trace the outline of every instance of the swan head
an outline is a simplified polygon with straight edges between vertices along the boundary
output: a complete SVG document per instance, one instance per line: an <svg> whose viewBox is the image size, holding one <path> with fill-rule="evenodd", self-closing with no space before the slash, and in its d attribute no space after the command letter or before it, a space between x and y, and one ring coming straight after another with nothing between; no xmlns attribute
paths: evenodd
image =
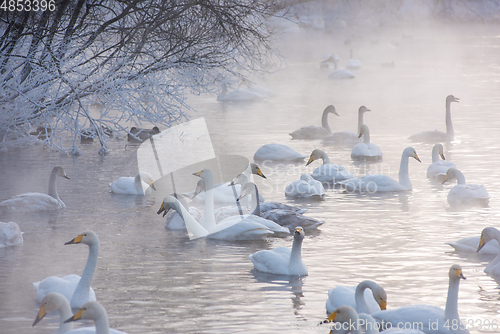
<svg viewBox="0 0 500 334"><path fill-rule="evenodd" d="M40 321L48 314L56 310L58 310L65 306L70 310L70 305L66 298L62 294L55 292L51 292L44 297L41 302L41 306L37 315L32 325L33 327Z"/></svg>
<svg viewBox="0 0 500 334"><path fill-rule="evenodd" d="M358 112L362 112L361 113L372 111L371 110L367 108L367 107L363 105L364 106L360 106L358 110Z"/></svg>
<svg viewBox="0 0 500 334"><path fill-rule="evenodd" d="M301 174L300 179L301 180L308 182L312 179L311 178L308 174Z"/></svg>
<svg viewBox="0 0 500 334"><path fill-rule="evenodd" d="M69 179L71 178L67 176L63 168L64 167L58 166L57 166L53 168L53 172L54 172L58 173L55 175L63 177L67 179Z"/></svg>
<svg viewBox="0 0 500 334"><path fill-rule="evenodd" d="M168 196L164 198L162 203L158 211L157 212L158 215L162 213L163 211L163 217L172 209L178 211L178 212L181 216L183 214L179 211L181 210L176 210L178 207L178 203L174 197L172 196Z"/></svg>
<svg viewBox="0 0 500 334"><path fill-rule="evenodd" d="M367 125L365 124L363 124L360 128L360 132L358 136L358 138L361 138L365 133L369 133L369 129Z"/></svg>
<svg viewBox="0 0 500 334"><path fill-rule="evenodd" d="M197 185L195 190L191 198L193 199L199 194L206 189L206 185L205 180L201 179L197 182Z"/></svg>
<svg viewBox="0 0 500 334"><path fill-rule="evenodd" d="M497 236L499 231L496 228L492 227L487 227L482 230L482 231L478 248L477 247L477 252L478 252L483 248L486 243L494 239L496 239L496 235Z"/></svg>
<svg viewBox="0 0 500 334"><path fill-rule="evenodd" d="M324 323L329 322L331 322L346 323L344 322L358 324L358 320L359 318L357 313L352 307L348 306L340 306L333 312L332 312Z"/></svg>
<svg viewBox="0 0 500 334"><path fill-rule="evenodd" d="M81 243L86 244L90 246L96 244L100 243L99 242L98 238L95 232L89 230L84 232L83 232L71 240L65 243L65 245L73 244L77 244Z"/></svg>
<svg viewBox="0 0 500 334"><path fill-rule="evenodd" d="M251 182L246 182L248 183L245 183L241 190L240 196L237 199L237 201L239 201L246 196L254 193L257 186L255 183Z"/></svg>
<svg viewBox="0 0 500 334"><path fill-rule="evenodd" d="M462 268L460 265L456 264L455 264L453 265L452 265L449 271L449 276L450 280L455 280L466 279L462 272Z"/></svg>
<svg viewBox="0 0 500 334"><path fill-rule="evenodd" d="M433 152L436 151L437 151L442 160L446 160L444 154L444 152L443 145L439 143L437 144L435 144L433 148Z"/></svg>
<svg viewBox="0 0 500 334"><path fill-rule="evenodd" d="M154 181L152 175L147 172L139 172L138 174L141 180L147 184L154 190L156 190L155 186L154 185Z"/></svg>
<svg viewBox="0 0 500 334"><path fill-rule="evenodd" d="M236 176L228 186L233 186L237 184L243 185L247 183L248 182L248 178L245 174L241 173Z"/></svg>
<svg viewBox="0 0 500 334"><path fill-rule="evenodd" d="M260 168L256 163L250 163L251 173L255 175L261 176L262 178L267 179L267 178L263 173Z"/></svg>
<svg viewBox="0 0 500 334"><path fill-rule="evenodd" d="M404 155L408 156L413 158L419 162L421 162L421 161L418 156L416 150L412 147L408 147L403 151Z"/></svg>
<svg viewBox="0 0 500 334"><path fill-rule="evenodd" d="M205 180L206 180L210 177L214 178L213 177L213 172L209 169L203 169L198 172L192 174L192 175L197 176Z"/></svg>
<svg viewBox="0 0 500 334"><path fill-rule="evenodd" d="M314 150L313 150L307 163L306 162L306 167L314 161L318 159L323 158L321 157L325 154L322 150L316 149Z"/></svg>
<svg viewBox="0 0 500 334"><path fill-rule="evenodd" d="M96 321L97 320L104 316L107 318L106 312L103 306L98 303L94 301L91 301L84 304L82 308L78 311L70 318L63 322L66 323L83 319L87 319Z"/></svg>
<svg viewBox="0 0 500 334"><path fill-rule="evenodd" d="M295 228L294 233L294 239L297 240L303 240L305 236L305 233L303 228L299 226Z"/></svg>
<svg viewBox="0 0 500 334"><path fill-rule="evenodd" d="M459 102L459 98L455 97L452 95L448 95L446 99L446 103L449 104L452 102Z"/></svg>
<svg viewBox="0 0 500 334"><path fill-rule="evenodd" d="M336 111L335 107L332 105L330 105L326 107L325 110L326 111L329 113L332 113L338 116L340 115L336 112Z"/></svg>
<svg viewBox="0 0 500 334"><path fill-rule="evenodd" d="M463 177L463 173L456 168L450 167L446 172L446 174L444 178L443 184L449 180L450 180L457 177L457 175L461 174Z"/></svg>

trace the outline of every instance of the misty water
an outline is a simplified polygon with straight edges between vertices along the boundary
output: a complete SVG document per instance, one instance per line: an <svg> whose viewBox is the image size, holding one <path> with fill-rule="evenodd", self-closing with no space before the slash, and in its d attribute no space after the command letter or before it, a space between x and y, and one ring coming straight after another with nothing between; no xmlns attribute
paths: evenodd
<svg viewBox="0 0 500 334"><path fill-rule="evenodd" d="M63 245L82 231L93 230L98 234L101 245L97 269L92 284L99 302L106 308L111 327L130 333L225 333L328 332L316 324L326 316L325 304L328 290L338 285L355 285L366 278L376 281L388 292L388 310L410 304L427 304L444 307L448 285L448 270L453 263L460 264L467 279L461 281L458 306L460 315L473 333L496 333L498 329L486 328L487 322L500 321L500 292L494 279L482 271L492 258L454 252L446 243L470 236L478 236L484 227L497 226L500 213L499 189L500 67L500 29L496 26L469 26L454 28L448 26L431 29L389 29L379 32L366 32L351 36L314 32L286 36L278 43L286 62L286 67L257 82L277 93L274 97L255 103L219 103L214 95L190 96L188 101L197 111L192 113L193 118L205 117L216 155L238 155L252 160L254 152L265 143L283 143L308 156L316 147L325 150L333 162L344 166L356 175L381 171L397 179L401 153L407 145L415 148L422 162L410 159L409 170L414 191L379 195L345 193L337 189L328 190L324 201L296 201L285 198L284 187L304 173L311 173L321 163L260 164L267 179L255 179L265 199L303 206L308 216L326 221L317 232L304 238L302 256L309 270L308 277L281 277L255 272L248 255L258 250L291 245L293 237L271 238L265 241L233 242L201 239L190 241L185 232L166 230L164 218L156 214L164 195L161 187L149 197L111 195L109 183L121 177L137 174L137 147L127 146L126 139L112 139L109 144L110 154L98 156L98 143L82 145L82 156L74 157L38 145L0 150L0 201L28 191L46 192L50 171L54 165L63 166L70 180L58 179L58 191L67 208L61 212L39 213L0 213L0 221L15 221L24 233L24 245L0 249L0 333L55 333L59 316L51 314L32 328L39 307L32 283L53 275L82 274L89 248L83 245ZM462 170L468 182L485 185L491 198L487 208L451 209L445 198L454 183L433 184L425 176L431 160L432 144L410 143L408 136L426 130L445 130L445 99L450 93L461 99L451 107L456 140L445 145L445 156ZM384 155L383 162L369 165L354 164L350 157L350 149L324 146L318 141L292 141L288 134L302 126L319 125L322 111L332 103L341 116L329 115L332 131L356 131L358 106L365 105L372 111L364 115L371 132L371 141L379 145ZM325 53L339 53L341 68L349 57L350 47L363 64L355 79L335 81L328 78L329 71L318 67ZM393 62L395 66L387 68L381 64ZM196 165L191 172L197 172L202 165Z"/></svg>

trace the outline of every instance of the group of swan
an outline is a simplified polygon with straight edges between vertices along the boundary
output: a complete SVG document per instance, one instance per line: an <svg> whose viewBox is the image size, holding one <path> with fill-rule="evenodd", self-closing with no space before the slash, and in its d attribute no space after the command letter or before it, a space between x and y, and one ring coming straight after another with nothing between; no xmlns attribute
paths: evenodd
<svg viewBox="0 0 500 334"><path fill-rule="evenodd" d="M0 208L15 211L20 211L29 212L33 211L56 210L64 209L66 206L63 201L59 198L56 181L58 176L70 179L66 174L63 168L59 166L57 166L52 169L49 181L49 187L48 194L38 193L33 192L21 194L0 203Z"/></svg>
<svg viewBox="0 0 500 334"><path fill-rule="evenodd" d="M97 264L99 249L99 240L96 234L92 231L85 231L64 245L77 244L85 244L89 246L89 252L88 259L81 277L73 274L62 277L58 277L54 276L48 277L41 281L33 283L35 289L37 294L37 301L41 303L46 294L53 292L57 292L63 295L69 301L72 308L80 308L87 302L96 300L95 292L90 286Z"/></svg>
<svg viewBox="0 0 500 334"><path fill-rule="evenodd" d="M127 333L114 329L110 329L107 314L103 306L95 301L90 301L86 303L74 314L72 314L70 305L67 299L62 294L55 292L53 292L46 295L41 302L41 306L32 326L36 325L48 314L55 312L59 312L60 322L57 334L109 334L125 334ZM73 329L73 322L81 319L89 319L94 321L96 327L86 327L75 329Z"/></svg>
<svg viewBox="0 0 500 334"><path fill-rule="evenodd" d="M336 300L334 292L337 288L329 291L329 299L327 303L327 310L329 314L332 308L335 308L329 316L326 322L344 322L350 319L355 320L358 313L363 314L367 314L381 325L394 329L381 332L384 333L427 333L442 334L449 333L460 334L470 333L462 326L456 329L451 327L452 323L460 324L460 319L458 311L458 297L459 283L461 279L465 279L460 265L453 264L448 272L449 280L449 285L447 299L445 309L430 305L421 304L404 306L393 310L386 310L385 291L379 286L372 282L368 281L361 282L354 293L352 289L346 290L348 298ZM367 286L373 291L373 295L369 297L372 300L380 302L374 304L374 308L369 307L364 299L367 295L362 292ZM397 328L400 326L405 326L408 324L418 327L413 329ZM376 330L371 331L367 328L365 333L378 333L378 326ZM350 333L361 333L361 328L357 328ZM346 313L347 318L341 317L342 313ZM375 311L378 307L382 310ZM353 302L353 293L354 297L355 302Z"/></svg>
<svg viewBox="0 0 500 334"><path fill-rule="evenodd" d="M147 196L151 195L152 190L150 189L156 190L154 183L153 177L147 172L141 171L134 177L121 177L117 180L109 184L111 188L112 193L118 194L129 195L140 195Z"/></svg>
<svg viewBox="0 0 500 334"><path fill-rule="evenodd" d="M322 143L328 145L341 145L349 147L353 147L355 145L360 142L359 136L360 130L361 132L361 127L364 123L364 112L372 111L365 106L360 106L358 110L358 124L356 132L345 131L332 133L332 134L324 138Z"/></svg>
<svg viewBox="0 0 500 334"><path fill-rule="evenodd" d="M438 143L439 144L435 144L432 150L432 163L428 166L427 173L427 178L434 179L442 182L443 181L447 171L450 168L456 168L456 165L452 162L445 160L444 152L442 144Z"/></svg>

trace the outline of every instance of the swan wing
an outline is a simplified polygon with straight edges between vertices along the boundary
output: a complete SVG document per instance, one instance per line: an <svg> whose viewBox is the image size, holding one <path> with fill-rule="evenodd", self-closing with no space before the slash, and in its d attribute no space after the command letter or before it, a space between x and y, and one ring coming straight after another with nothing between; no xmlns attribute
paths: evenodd
<svg viewBox="0 0 500 334"><path fill-rule="evenodd" d="M289 134L294 139L311 140L322 139L329 135L330 133L328 130L322 127L318 126L306 126L308 127L303 127Z"/></svg>
<svg viewBox="0 0 500 334"><path fill-rule="evenodd" d="M253 262L255 269L261 272L283 275L287 275L289 271L289 267L288 267L290 259L291 251L288 247L280 247L270 250L262 250L255 253L249 256L250 260Z"/></svg>
<svg viewBox="0 0 500 334"><path fill-rule="evenodd" d="M456 251L463 252L476 253L479 245L480 240L480 236L469 237L460 239L454 242L446 243L453 247ZM495 254L495 255L500 253L500 248L498 243L496 239L492 239L484 245L478 253L481 254Z"/></svg>
<svg viewBox="0 0 500 334"><path fill-rule="evenodd" d="M18 195L10 199L4 201L0 203L0 207L9 210L23 212L43 211L48 210L57 210L65 208L65 204L60 200L46 194L40 193L36 193L32 192Z"/></svg>
<svg viewBox="0 0 500 334"><path fill-rule="evenodd" d="M112 192L116 194L125 194L138 195L137 190L135 186L135 177L120 177L119 179L115 181L110 184Z"/></svg>

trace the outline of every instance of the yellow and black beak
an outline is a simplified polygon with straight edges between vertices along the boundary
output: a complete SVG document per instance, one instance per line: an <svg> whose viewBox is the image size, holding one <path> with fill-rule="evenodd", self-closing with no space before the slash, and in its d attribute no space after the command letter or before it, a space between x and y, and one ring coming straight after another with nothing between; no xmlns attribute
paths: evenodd
<svg viewBox="0 0 500 334"><path fill-rule="evenodd" d="M46 312L45 307L43 304L40 308L36 318L33 323L32 326L35 326L38 322L42 320L47 313Z"/></svg>
<svg viewBox="0 0 500 334"><path fill-rule="evenodd" d="M164 218L165 216L170 210L170 208L167 210L165 207L163 201L158 211L157 212L158 215L162 213L163 212L164 212L163 215Z"/></svg>
<svg viewBox="0 0 500 334"><path fill-rule="evenodd" d="M307 163L306 162L306 166L307 166L314 161L312 154L311 155Z"/></svg>
<svg viewBox="0 0 500 334"><path fill-rule="evenodd" d="M64 178L69 179L71 178L66 175L63 175Z"/></svg>
<svg viewBox="0 0 500 334"><path fill-rule="evenodd" d="M324 322L334 322L338 312L336 311L331 314L330 315Z"/></svg>
<svg viewBox="0 0 500 334"><path fill-rule="evenodd" d="M379 304L380 309L382 310L386 310L387 304L387 302L383 300L381 300Z"/></svg>
<svg viewBox="0 0 500 334"><path fill-rule="evenodd" d="M418 162L422 162L421 161L418 156L416 152L415 152L414 157Z"/></svg>
<svg viewBox="0 0 500 334"><path fill-rule="evenodd" d="M150 182L149 185L152 189L156 191L156 189L154 185L154 182Z"/></svg>
<svg viewBox="0 0 500 334"><path fill-rule="evenodd" d="M257 175L261 176L262 178L267 179L267 178L263 173L259 167L256 168Z"/></svg>
<svg viewBox="0 0 500 334"><path fill-rule="evenodd" d="M463 274L461 269L457 269L459 270L456 270L456 274L459 279L466 279L466 278Z"/></svg>
<svg viewBox="0 0 500 334"><path fill-rule="evenodd" d="M81 309L70 318L64 321L64 323L66 323L79 320L80 319L81 319L83 311L85 310L83 308Z"/></svg>
<svg viewBox="0 0 500 334"><path fill-rule="evenodd" d="M196 176L201 177L201 174L203 170L200 171L192 174L192 175Z"/></svg>
<svg viewBox="0 0 500 334"><path fill-rule="evenodd" d="M82 234L83 235L79 235L70 241L65 243L65 245L72 244L76 244L81 243L81 241L84 235Z"/></svg>
<svg viewBox="0 0 500 334"><path fill-rule="evenodd" d="M442 160L446 160L444 154L445 153L440 153L440 158L441 156Z"/></svg>
<svg viewBox="0 0 500 334"><path fill-rule="evenodd" d="M481 235L480 241L478 246L477 251L478 252L483 248L486 243Z"/></svg>

